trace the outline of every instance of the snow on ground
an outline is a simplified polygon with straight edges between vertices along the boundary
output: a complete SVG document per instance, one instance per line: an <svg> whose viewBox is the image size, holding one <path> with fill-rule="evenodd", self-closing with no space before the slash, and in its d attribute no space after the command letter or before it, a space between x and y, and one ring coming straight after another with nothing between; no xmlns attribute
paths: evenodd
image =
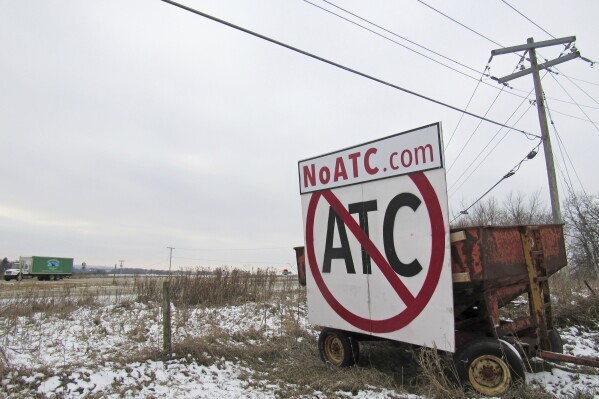
<svg viewBox="0 0 599 399"><path fill-rule="evenodd" d="M547 372L541 372L527 375L527 381L534 383L538 383L557 396L566 398L574 396L578 392L588 392L594 394L594 398L599 398L599 374L591 375L584 372L585 368L574 365L561 365L561 369L556 367ZM572 326L559 331L564 343L564 353L576 356L581 356L599 358L599 331L588 331L583 328ZM549 363L558 366L557 364L549 362Z"/></svg>
<svg viewBox="0 0 599 399"><path fill-rule="evenodd" d="M119 302L83 306L65 314L35 313L31 316L9 317L0 316L0 347L13 371L0 382L0 396L4 395L8 398L22 398L36 394L41 397L99 398L276 398L279 386L268 380L268 376L238 363L204 354L211 364L203 365L183 355L166 361L152 360L150 354L160 352L162 345L161 313L159 308L122 297ZM262 304L248 303L238 306L172 310L173 341L202 337L218 328L232 336L254 330L265 340L282 334L284 324L292 319L316 338L317 333L307 322L305 306L290 304L285 306L281 304ZM561 366L550 371L527 375L528 382L540 384L558 397L570 397L578 391L592 392L599 399L599 375L574 366ZM565 353L599 357L599 332L572 327L563 331ZM397 393L374 387L360 392L337 392L336 397L359 398L398 398ZM326 397L322 393L315 391L305 397ZM414 394L400 397L417 398Z"/></svg>

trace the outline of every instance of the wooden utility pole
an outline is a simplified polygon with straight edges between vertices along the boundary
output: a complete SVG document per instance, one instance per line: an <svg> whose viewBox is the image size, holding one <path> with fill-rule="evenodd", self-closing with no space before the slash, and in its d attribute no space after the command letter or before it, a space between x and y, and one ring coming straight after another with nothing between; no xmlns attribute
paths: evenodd
<svg viewBox="0 0 599 399"><path fill-rule="evenodd" d="M560 204L554 162L552 149L547 120L543 93L539 71L564 62L580 57L579 51L573 51L569 54L547 62L542 64L538 64L536 56L536 49L538 48L564 44L570 46L570 44L576 40L575 36L574 36L539 42L534 42L533 38L527 39L527 44L494 50L492 52L492 56L522 51L528 51L531 68L520 71L497 80L501 83L504 83L522 76L532 74L535 89L537 109L541 130L549 185L553 222L558 224L562 223Z"/></svg>
<svg viewBox="0 0 599 399"><path fill-rule="evenodd" d="M173 247L168 247L166 248L170 250L169 261L169 279L171 274L172 260L172 253L175 248Z"/></svg>

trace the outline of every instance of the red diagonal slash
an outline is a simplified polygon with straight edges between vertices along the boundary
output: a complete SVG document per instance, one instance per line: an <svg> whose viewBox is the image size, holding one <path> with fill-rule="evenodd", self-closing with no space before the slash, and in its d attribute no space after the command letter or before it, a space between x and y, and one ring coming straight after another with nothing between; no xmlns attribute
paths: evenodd
<svg viewBox="0 0 599 399"><path fill-rule="evenodd" d="M437 287L445 260L445 246L446 238L445 221L439 201L434 189L424 173L416 173L409 176L420 192L428 213L431 230L431 255L425 279L422 287L415 297L411 294L382 255L333 193L329 191L314 192L311 196L306 217L306 253L312 277L324 299L338 315L352 325L364 331L375 333L387 333L399 330L412 322L422 311L426 307ZM325 199L348 227L366 250L406 306L400 313L386 319L374 320L360 316L347 309L333 295L326 285L319 269L314 249L314 226L316 209L321 196Z"/></svg>
<svg viewBox="0 0 599 399"><path fill-rule="evenodd" d="M379 268L385 277L402 300L407 307L413 302L414 297L399 277L393 270L389 263L351 215L335 195L329 190L321 192L324 197L344 223L350 230L371 258Z"/></svg>

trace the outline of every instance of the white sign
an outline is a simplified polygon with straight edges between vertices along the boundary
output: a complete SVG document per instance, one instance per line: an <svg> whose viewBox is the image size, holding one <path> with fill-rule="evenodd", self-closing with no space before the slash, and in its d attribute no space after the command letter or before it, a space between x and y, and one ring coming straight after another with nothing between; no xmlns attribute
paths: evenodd
<svg viewBox="0 0 599 399"><path fill-rule="evenodd" d="M445 174L443 167L440 124L435 124L320 157L299 162L299 170L305 233L305 249L307 270L308 312L311 323L347 331L352 331L450 351L454 351L454 319L449 244L449 231Z"/></svg>
<svg viewBox="0 0 599 399"><path fill-rule="evenodd" d="M415 130L402 133L379 140L318 157L299 162L300 193L303 194L319 190L328 189L422 171L439 168L443 165L439 126L435 124Z"/></svg>

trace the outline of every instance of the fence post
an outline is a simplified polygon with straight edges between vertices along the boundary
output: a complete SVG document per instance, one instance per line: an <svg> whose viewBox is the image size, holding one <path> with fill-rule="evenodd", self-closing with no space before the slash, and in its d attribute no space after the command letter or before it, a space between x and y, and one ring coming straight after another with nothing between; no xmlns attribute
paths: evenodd
<svg viewBox="0 0 599 399"><path fill-rule="evenodd" d="M170 299L170 282L166 280L163 284L163 346L164 353L171 354L171 322Z"/></svg>

